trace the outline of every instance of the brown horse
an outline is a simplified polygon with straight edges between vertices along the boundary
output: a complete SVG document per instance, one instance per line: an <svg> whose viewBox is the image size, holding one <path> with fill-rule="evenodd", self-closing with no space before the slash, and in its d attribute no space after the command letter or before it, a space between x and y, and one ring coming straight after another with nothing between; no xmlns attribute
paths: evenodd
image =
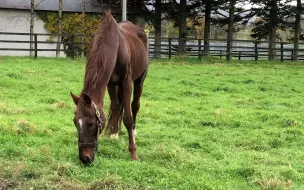
<svg viewBox="0 0 304 190"><path fill-rule="evenodd" d="M89 163L93 161L98 142L98 137L105 125L105 118L103 110L104 104L104 96L107 87L111 102L108 125L110 134L117 136L119 132L119 121L121 117L128 132L129 144L129 149L132 161L139 159L136 153L135 136L135 128L136 116L140 106L140 97L143 89L143 85L146 75L148 67L147 38L143 30L130 22L125 22L117 23L111 14L111 9L105 11L105 17L99 25L98 30L91 42L88 53L83 89L79 97L71 94L76 106L74 122L78 131L78 138L79 158L84 163ZM132 83L134 84L132 105L131 103Z"/></svg>

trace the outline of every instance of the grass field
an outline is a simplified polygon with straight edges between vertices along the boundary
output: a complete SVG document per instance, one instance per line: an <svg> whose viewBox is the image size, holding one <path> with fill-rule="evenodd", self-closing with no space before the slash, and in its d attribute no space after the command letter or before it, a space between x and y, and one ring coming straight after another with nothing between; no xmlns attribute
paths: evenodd
<svg viewBox="0 0 304 190"><path fill-rule="evenodd" d="M119 141L104 136L100 138L97 157L91 166L83 166L78 159L78 155L76 129L72 122L74 105L69 93L71 91L77 94L82 90L84 70L84 60L14 58L0 57L0 189L138 189L291 189L304 189L304 64L254 63L248 62L224 64L213 61L200 63L191 59L151 61L143 95L137 125L137 152L141 160L137 162L129 160L129 153L127 149L127 135L124 127ZM106 111L108 108L108 97L106 97Z"/></svg>

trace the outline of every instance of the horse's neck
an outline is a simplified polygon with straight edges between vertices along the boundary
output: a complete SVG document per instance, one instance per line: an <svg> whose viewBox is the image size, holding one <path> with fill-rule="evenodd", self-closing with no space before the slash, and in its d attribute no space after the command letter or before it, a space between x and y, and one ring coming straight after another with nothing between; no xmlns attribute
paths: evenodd
<svg viewBox="0 0 304 190"><path fill-rule="evenodd" d="M106 90L106 86L104 86L106 85L97 87L92 91L87 90L84 88L82 92L87 92L85 93L90 92L88 93L90 97L91 97L93 101L98 107L103 108L104 97L105 95Z"/></svg>
<svg viewBox="0 0 304 190"><path fill-rule="evenodd" d="M83 91L88 93L96 104L103 105L103 101L107 84L110 78L109 72L111 74L114 69L115 65L114 56L108 55L108 45L113 49L112 45L115 44L115 40L111 39L111 36L116 33L118 29L117 26L116 21L114 22L113 20L105 25L101 25L98 30L96 35L94 37L93 42L90 48L89 57L86 68L86 75L85 80L84 87Z"/></svg>
<svg viewBox="0 0 304 190"><path fill-rule="evenodd" d="M97 88L93 94L92 93L92 97L91 97L95 104L96 104L100 107L102 108L103 107L104 97L106 89L105 85L104 87L103 87L99 89Z"/></svg>

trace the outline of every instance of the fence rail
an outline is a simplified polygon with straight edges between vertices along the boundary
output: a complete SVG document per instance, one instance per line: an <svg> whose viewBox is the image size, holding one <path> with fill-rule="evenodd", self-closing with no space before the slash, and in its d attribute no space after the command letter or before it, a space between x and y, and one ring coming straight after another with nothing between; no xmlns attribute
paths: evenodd
<svg viewBox="0 0 304 190"><path fill-rule="evenodd" d="M149 38L149 57L168 58L172 58L173 56L177 56L181 54L179 50L179 42L184 40L184 49L183 54L189 56L203 59L205 55L204 48L209 47L209 56L216 56L225 60L228 55L234 59L243 60L267 60L269 49L268 47L269 41L232 40L231 53L227 53L227 41L223 40L217 40L213 39L209 40L209 45L205 45L203 39L190 39L168 38ZM63 52L74 58L82 52L86 52L87 47L89 43L84 41L74 40L77 38L79 39L84 37L91 38L92 36L77 34L62 34L61 36L68 39L61 43L61 48L58 50L56 49L57 41L51 38L57 38L58 34L45 34L37 33L33 34L27 33L14 33L0 32L0 55L6 54L2 52L11 52L15 51L24 52L32 52L35 57L41 56L42 52L54 52L58 51ZM295 50L292 43L286 42L277 42L273 50L275 53L275 59L283 61L293 59ZM297 58L299 60L304 60L304 44L300 44L299 46ZM157 39L159 41L158 45L154 44ZM33 37L33 42L30 41L31 34ZM30 43L34 44L31 50L30 48Z"/></svg>
<svg viewBox="0 0 304 190"><path fill-rule="evenodd" d="M231 48L232 50L230 56L235 59L242 60L268 60L268 56L269 48L268 49L269 42L267 41L236 40L233 40ZM209 40L209 45L204 45L204 41L201 39L186 39L186 42L184 46L185 52L183 52L187 55L200 58L204 58L204 49L209 46L209 56L216 56L221 58L225 58L229 55L227 52L227 41L223 40L217 40L213 39ZM179 46L179 38L157 38L157 39L161 41L159 45L155 45L156 38L151 38L150 39L150 57L165 57L170 58L179 54L178 48ZM294 56L294 44L287 42L276 42L273 51L275 51L275 59L283 61L288 60L292 60ZM304 60L304 44L299 44L297 59L300 60Z"/></svg>

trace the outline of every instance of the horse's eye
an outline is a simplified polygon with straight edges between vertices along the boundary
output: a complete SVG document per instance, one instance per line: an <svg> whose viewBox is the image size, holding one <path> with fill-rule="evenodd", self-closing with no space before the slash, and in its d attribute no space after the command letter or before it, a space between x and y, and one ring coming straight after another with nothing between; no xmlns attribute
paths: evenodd
<svg viewBox="0 0 304 190"><path fill-rule="evenodd" d="M92 127L93 125L94 124L90 122L88 123L87 124L88 127Z"/></svg>

